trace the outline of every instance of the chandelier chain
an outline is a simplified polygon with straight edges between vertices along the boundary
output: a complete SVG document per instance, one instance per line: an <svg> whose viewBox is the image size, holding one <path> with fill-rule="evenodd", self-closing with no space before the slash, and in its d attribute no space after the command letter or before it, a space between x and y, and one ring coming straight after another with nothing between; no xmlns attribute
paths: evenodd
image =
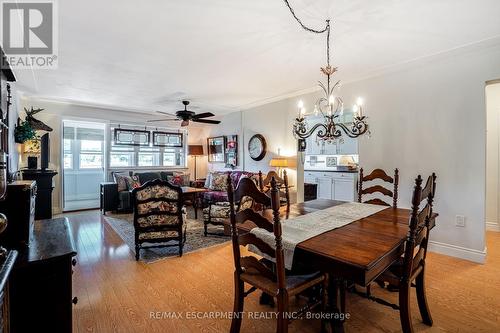
<svg viewBox="0 0 500 333"><path fill-rule="evenodd" d="M320 34L327 32L327 39L326 43L327 47L326 51L327 61L327 65L330 66L330 19L326 20L326 25L324 29L319 30L312 28L308 27L299 19L295 13L294 9L291 6L288 0L284 0L285 3L294 18L300 25L303 29L309 32Z"/></svg>

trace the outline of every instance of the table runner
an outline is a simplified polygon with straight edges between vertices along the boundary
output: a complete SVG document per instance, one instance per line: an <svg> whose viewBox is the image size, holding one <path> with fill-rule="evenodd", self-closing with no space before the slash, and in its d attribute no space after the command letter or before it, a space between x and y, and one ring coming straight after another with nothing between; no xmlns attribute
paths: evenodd
<svg viewBox="0 0 500 333"><path fill-rule="evenodd" d="M389 207L377 205L352 202L346 203L310 213L286 220L282 221L282 242L284 250L285 268L290 270L292 267L294 251L297 244L325 232L341 227L360 219L374 214ZM262 228L256 227L249 231L275 249L275 235ZM250 251L267 258L272 259L262 253L254 246L250 245L248 248Z"/></svg>

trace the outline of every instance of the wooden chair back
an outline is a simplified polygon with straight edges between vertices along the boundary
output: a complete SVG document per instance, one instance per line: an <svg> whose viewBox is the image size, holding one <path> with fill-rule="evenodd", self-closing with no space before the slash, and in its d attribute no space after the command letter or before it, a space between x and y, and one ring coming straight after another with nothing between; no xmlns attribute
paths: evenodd
<svg viewBox="0 0 500 333"><path fill-rule="evenodd" d="M261 191L251 179L241 179L237 187L234 191L231 180L228 176L227 186L227 190L230 207L230 217L232 233L232 239L233 253L236 273L240 274L246 271L251 271L278 283L278 288L285 288L285 276L284 255L281 240L281 230L279 193L275 179L271 178L271 183L270 197ZM276 241L276 249L273 248L250 232L238 235L237 224L250 221L259 227L273 233ZM273 223L251 208L242 209L237 211L235 205L245 197L250 197L256 203L266 207L271 207L273 214ZM252 245L276 262L276 270L274 271L253 256L241 256L240 246Z"/></svg>
<svg viewBox="0 0 500 333"><path fill-rule="evenodd" d="M432 175L428 177L424 188L422 188L423 179L420 175L416 178L412 198L412 210L409 223L409 230L405 247L405 251L403 261L403 271L402 278L407 281L419 271L422 270L425 263L430 229L429 225L433 212L433 204L436 186L436 176L434 172ZM423 200L427 200L425 206L420 210L420 205Z"/></svg>
<svg viewBox="0 0 500 333"><path fill-rule="evenodd" d="M392 198L392 205L395 209L397 206L398 194L399 176L399 172L397 168L395 169L393 177L389 176L385 171L381 169L377 169L373 170L370 174L365 176L363 168L360 169L358 184L358 202L362 203L362 196L370 194L379 193L385 196ZM385 182L393 184L393 190L390 190L385 187L381 185L375 185L368 187L364 188L364 182L369 181L373 181L375 180L381 180ZM389 203L379 198L374 198L363 202L367 203L388 206L392 206Z"/></svg>
<svg viewBox="0 0 500 333"><path fill-rule="evenodd" d="M290 200L289 185L288 178L286 170L283 170L283 175L282 179L275 171L269 171L264 179L263 178L262 171L259 171L259 187L262 192L268 192L270 189L270 184L273 177L276 182L278 189L284 191L284 196L286 200L286 203L289 208L290 204Z"/></svg>

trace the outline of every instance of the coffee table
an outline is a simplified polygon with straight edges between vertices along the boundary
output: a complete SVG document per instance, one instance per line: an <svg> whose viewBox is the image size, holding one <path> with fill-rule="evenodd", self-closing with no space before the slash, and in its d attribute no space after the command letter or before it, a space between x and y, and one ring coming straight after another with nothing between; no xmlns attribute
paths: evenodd
<svg viewBox="0 0 500 333"><path fill-rule="evenodd" d="M191 200L195 215L195 219L199 218L198 217L197 211L198 205L198 199L199 193L202 193L208 191L206 188L198 188L192 187L185 186L181 187L183 194L183 199L185 203L186 199Z"/></svg>

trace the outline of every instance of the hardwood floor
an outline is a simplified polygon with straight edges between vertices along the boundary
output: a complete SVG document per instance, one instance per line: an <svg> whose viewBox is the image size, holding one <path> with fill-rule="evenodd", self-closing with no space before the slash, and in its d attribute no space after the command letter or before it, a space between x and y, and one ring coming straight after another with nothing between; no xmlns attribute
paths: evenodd
<svg viewBox="0 0 500 333"><path fill-rule="evenodd" d="M121 239L96 211L66 214L72 226L78 253L74 277L74 295L80 299L73 312L74 332L229 332L230 319L212 318L196 318L206 312L224 313L232 311L233 295L233 262L230 242L225 244L150 264L135 261L133 254ZM421 322L415 295L412 294L412 313L415 332L500 332L500 271L500 233L487 232L488 254L487 263L483 265L432 253L428 255L427 285L428 299L434 322L434 327L427 327ZM348 293L347 308L351 316L346 325L346 332L400 332L399 312ZM258 304L258 293L246 297L242 332L274 332L276 319L255 319L261 312L271 312L275 310ZM290 332L319 332L319 321L315 320L294 321L290 327ZM373 294L397 303L397 293L390 293L373 285ZM183 318L151 318L151 313L175 312ZM188 315L195 318L185 319Z"/></svg>

